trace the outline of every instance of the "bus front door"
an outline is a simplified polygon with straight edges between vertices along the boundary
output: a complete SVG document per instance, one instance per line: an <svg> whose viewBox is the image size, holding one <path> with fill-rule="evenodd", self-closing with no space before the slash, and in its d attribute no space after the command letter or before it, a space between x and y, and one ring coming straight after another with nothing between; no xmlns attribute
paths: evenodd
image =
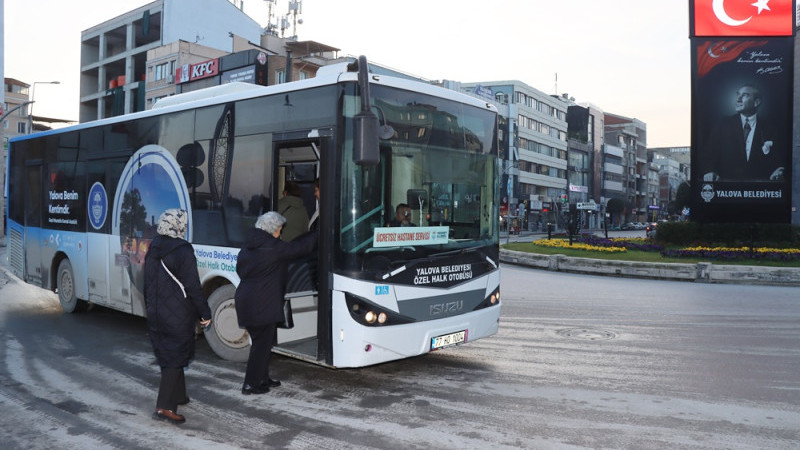
<svg viewBox="0 0 800 450"><path fill-rule="evenodd" d="M308 257L300 259L291 263L288 272L286 299L291 304L293 327L290 329L279 329L275 351L317 361L318 299L318 256L316 252ZM277 139L273 141L275 160L273 177L275 189L274 198L281 198L287 182L293 182L299 186L307 216L312 219L317 209L315 193L315 181L318 177L319 170L321 146L327 145L328 139L318 137L314 139L297 139L298 135L286 136L286 140Z"/></svg>

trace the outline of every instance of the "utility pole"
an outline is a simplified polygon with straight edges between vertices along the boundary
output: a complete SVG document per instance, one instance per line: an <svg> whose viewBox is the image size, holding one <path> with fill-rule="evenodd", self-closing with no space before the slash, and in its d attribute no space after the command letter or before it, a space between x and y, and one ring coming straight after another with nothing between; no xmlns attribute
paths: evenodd
<svg viewBox="0 0 800 450"><path fill-rule="evenodd" d="M6 212L5 197L5 172L6 174L5 161L6 150L5 147L5 138L2 125L2 120L0 120L0 192L0 210L2 210L3 218L0 222L0 240L5 236L5 210ZM0 50L3 54L0 57L0 80L2 80L4 85L0 92L0 117L5 117L3 109L5 103L4 98L5 87L4 66L4 21L4 0L0 0Z"/></svg>

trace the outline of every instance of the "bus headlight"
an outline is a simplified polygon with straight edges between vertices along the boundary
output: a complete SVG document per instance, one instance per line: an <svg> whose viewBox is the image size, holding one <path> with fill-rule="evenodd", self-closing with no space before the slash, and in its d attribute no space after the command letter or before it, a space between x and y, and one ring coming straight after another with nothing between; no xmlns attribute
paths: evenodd
<svg viewBox="0 0 800 450"><path fill-rule="evenodd" d="M357 322L363 325L375 326L379 326L383 325L387 326L414 322L412 318L407 317L378 305L366 299L349 293L345 293L345 298L351 317Z"/></svg>
<svg viewBox="0 0 800 450"><path fill-rule="evenodd" d="M480 304L476 306L473 310L478 310L484 308L500 305L500 298L499 287L494 289L491 294L484 299Z"/></svg>

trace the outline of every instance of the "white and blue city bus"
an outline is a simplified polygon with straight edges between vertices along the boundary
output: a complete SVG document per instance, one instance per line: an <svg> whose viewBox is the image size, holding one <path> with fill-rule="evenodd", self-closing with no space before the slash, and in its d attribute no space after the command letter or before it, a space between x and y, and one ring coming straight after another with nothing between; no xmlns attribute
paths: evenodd
<svg viewBox="0 0 800 450"><path fill-rule="evenodd" d="M191 214L187 238L194 246L201 281L210 303L215 326L204 334L211 348L223 359L245 361L250 347L247 332L238 327L234 305L237 254L246 233L260 214L274 209L287 180L300 184L309 217L315 212L314 181L319 180L319 250L313 257L292 263L287 293L293 312L293 328L280 330L274 351L330 367L359 367L413 356L496 334L500 313L499 289L498 180L496 108L475 98L424 83L369 73L364 56L352 63L322 68L315 78L273 86L230 84L162 99L152 110L13 139L10 143L9 171L8 264L13 273L28 283L56 291L63 310L72 313L94 303L143 317L143 262L158 217L166 208L183 208ZM390 226L397 204L410 205L412 227Z"/></svg>

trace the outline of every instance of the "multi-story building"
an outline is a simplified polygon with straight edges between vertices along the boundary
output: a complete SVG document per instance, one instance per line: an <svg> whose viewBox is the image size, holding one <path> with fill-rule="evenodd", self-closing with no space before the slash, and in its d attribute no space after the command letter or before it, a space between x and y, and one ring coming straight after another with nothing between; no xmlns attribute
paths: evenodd
<svg viewBox="0 0 800 450"><path fill-rule="evenodd" d="M2 110L4 114L9 112L19 107L16 111L11 112L3 121L2 125L4 149L7 149L7 143L10 138L22 135L29 134L29 122L28 107L22 105L29 100L29 89L30 85L21 81L11 78L4 78L4 102Z"/></svg>
<svg viewBox="0 0 800 450"><path fill-rule="evenodd" d="M604 226L605 199L600 195L602 191L602 167L603 158L602 154L604 138L604 114L602 110L591 104L579 105L571 103L567 110L568 133L568 161L567 174L569 182L568 189L568 197L571 211L581 227L586 228L598 229ZM567 95L563 93L562 98L567 99ZM570 103L575 100L569 97Z"/></svg>
<svg viewBox="0 0 800 450"><path fill-rule="evenodd" d="M234 34L233 39L233 54L197 44L182 41L178 41L147 51L147 72L145 94L146 109L150 109L157 100L164 97L236 81L262 85L272 85L290 81L314 77L318 68L336 60L339 49L311 41L296 41L271 35L262 35L259 46Z"/></svg>
<svg viewBox="0 0 800 450"><path fill-rule="evenodd" d="M609 166L605 171L603 196L608 199L616 198L622 201L624 208L619 218L619 224L627 222L642 222L646 220L648 211L647 192L648 174L646 140L646 124L638 119L605 113L605 143L607 150L604 155Z"/></svg>
<svg viewBox="0 0 800 450"><path fill-rule="evenodd" d="M646 202L647 206L646 222L653 222L657 220L662 216L661 212L660 193L660 178L659 171L660 167L649 159L649 152L648 154L648 160L650 162L647 167L648 171L647 176L647 198Z"/></svg>
<svg viewBox="0 0 800 450"><path fill-rule="evenodd" d="M460 84L461 89L491 100L505 118L508 148L501 150L505 157L501 184L504 188L502 205L512 213L519 203L525 203L527 214L523 222L530 229L551 222L563 224L563 213L568 197L567 166L567 112L568 102L558 97L554 97L516 80Z"/></svg>
<svg viewBox="0 0 800 450"><path fill-rule="evenodd" d="M261 26L228 0L157 0L148 4L83 31L81 38L80 106L79 117L81 122L114 116L146 109L145 84L147 72L147 51L180 41L197 44L226 53L232 50L233 38L230 30L235 30L237 35L253 42L259 42L263 32Z"/></svg>
<svg viewBox="0 0 800 450"><path fill-rule="evenodd" d="M28 111L29 111L25 104L29 99L29 85L13 78L4 78L3 98L2 111L0 115L7 115L0 125L0 137L2 137L2 151L0 151L0 170L0 188L4 194L0 196L0 203L2 203L3 219L0 225L0 238L5 232L4 226L5 212L5 201L4 197L5 189L5 170L8 166L8 143L9 139L21 135L28 134L30 125Z"/></svg>

